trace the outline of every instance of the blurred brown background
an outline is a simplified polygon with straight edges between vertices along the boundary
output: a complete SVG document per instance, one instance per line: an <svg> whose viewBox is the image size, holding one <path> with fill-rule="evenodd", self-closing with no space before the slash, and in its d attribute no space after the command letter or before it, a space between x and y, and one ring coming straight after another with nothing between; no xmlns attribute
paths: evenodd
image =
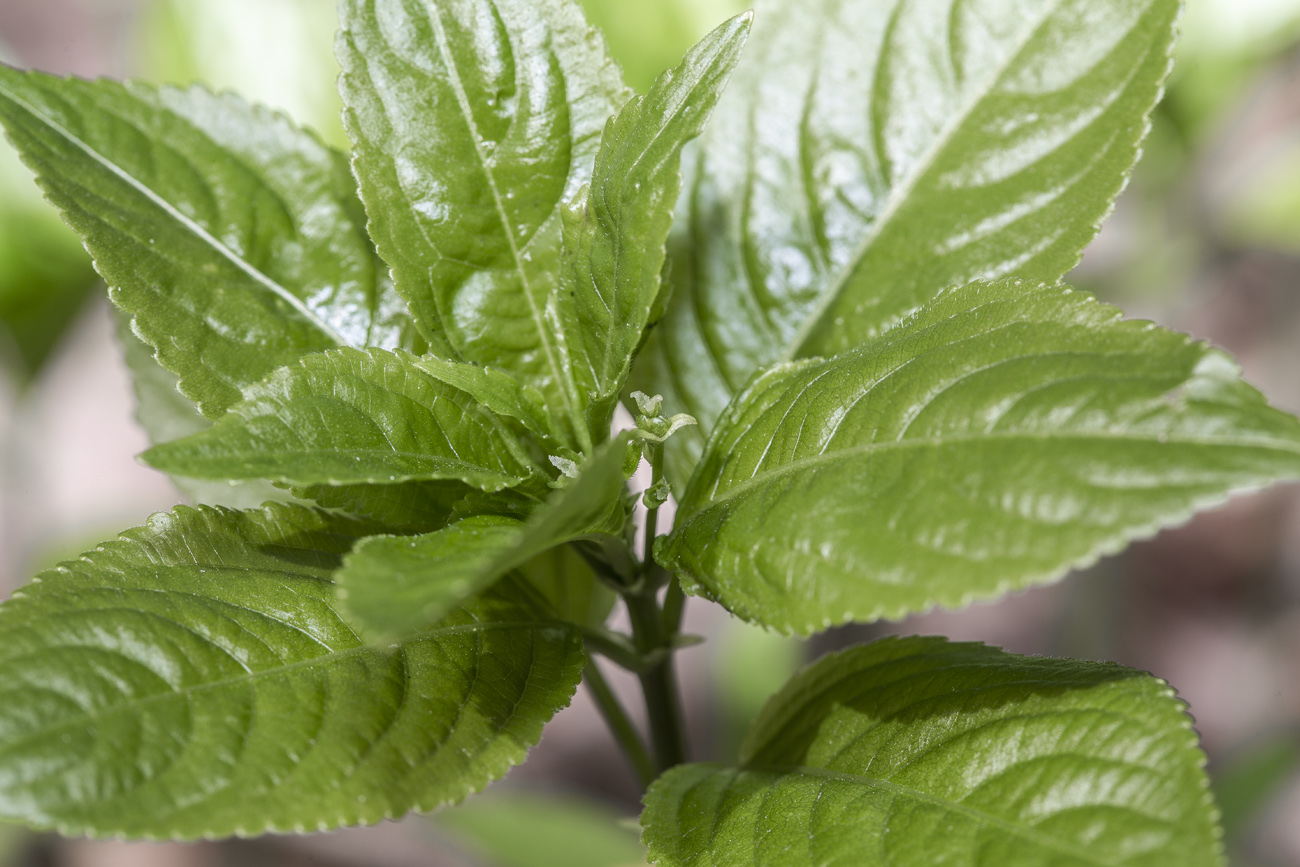
<svg viewBox="0 0 1300 867"><path fill-rule="evenodd" d="M727 758L762 701L803 659L887 632L937 633L1001 645L1016 651L1113 660L1157 673L1175 685L1191 707L1209 757L1236 865L1300 865L1300 486L1243 497L1058 584L959 612L938 612L899 624L838 630L805 646L756 631L699 602L690 606L687 628L712 640L680 656L697 758ZM1282 407L1300 412L1300 0L1190 0L1176 72L1137 174L1072 281L1141 316L1212 341L1237 356L1251 381ZM132 419L134 400L103 294L76 240L61 226L8 148L0 148L0 599L39 569L178 502L174 488L132 458L147 445ZM599 867L637 861L636 831L617 821L637 811L634 781L582 690L528 762L490 792L440 816L316 837L178 845L67 841L0 826L0 865L216 867L220 865L466 865ZM280 107L342 144L333 86L333 0L0 0L0 60L55 72L187 82L199 78ZM708 28L745 7L739 0L585 0L636 85L642 88ZM630 683L619 681L629 705L637 700Z"/></svg>

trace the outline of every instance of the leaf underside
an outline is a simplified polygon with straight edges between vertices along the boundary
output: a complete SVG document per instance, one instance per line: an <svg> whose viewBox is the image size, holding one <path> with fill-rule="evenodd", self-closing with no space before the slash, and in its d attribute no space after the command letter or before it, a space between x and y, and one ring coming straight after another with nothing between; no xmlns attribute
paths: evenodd
<svg viewBox="0 0 1300 867"><path fill-rule="evenodd" d="M1191 722L1167 685L1151 676L1109 664L1018 656L978 644L952 644L936 638L888 639L825 658L800 674L771 700L749 735L739 768L699 764L675 767L650 787L642 820L651 862L666 867L786 867L875 864L897 867L1114 867L1162 864L1208 867L1223 864L1214 810Z"/></svg>
<svg viewBox="0 0 1300 867"><path fill-rule="evenodd" d="M1144 322L1121 320L1119 311L1072 290L1007 281L952 290L860 350L830 360L793 362L758 377L721 419L681 505L675 531L659 551L661 561L683 572L688 589L715 599L748 620L804 634L846 621L896 618L937 605L956 606L1055 578L1238 491L1300 476L1300 421L1267 405L1226 356L1201 343Z"/></svg>
<svg viewBox="0 0 1300 867"><path fill-rule="evenodd" d="M1179 0L821 0L796 4L770 0L758 4L754 34L727 93L687 161L688 175L670 242L672 303L642 356L632 383L644 392L665 394L668 406L695 415L702 427L676 437L669 447L668 476L680 494L714 421L754 372L786 359L843 352L868 339L947 287L1010 275L1052 284L1075 265L1126 180L1170 63Z"/></svg>
<svg viewBox="0 0 1300 867"><path fill-rule="evenodd" d="M522 759L551 715L569 702L584 666L580 636L529 602L530 594L502 585L417 637L396 645L366 646L335 611L330 573L354 542L374 528L298 507L282 505L251 512L180 508L47 573L0 608L0 816L74 835L191 838L314 830L378 821L460 800Z"/></svg>

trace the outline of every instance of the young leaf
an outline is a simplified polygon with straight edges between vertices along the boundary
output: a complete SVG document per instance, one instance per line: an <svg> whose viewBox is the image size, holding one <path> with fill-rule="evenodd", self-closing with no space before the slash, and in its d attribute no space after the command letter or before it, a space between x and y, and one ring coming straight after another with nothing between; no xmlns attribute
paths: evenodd
<svg viewBox="0 0 1300 867"><path fill-rule="evenodd" d="M598 150L592 184L573 209L565 209L565 249L562 291L565 305L571 304L575 320L569 330L569 344L574 353L578 385L589 394L588 425L595 437L608 429L633 356L656 307L665 257L664 248L681 184L679 166L683 145L700 134L737 61L749 31L752 15L746 14L727 21L692 48L677 67L662 74L648 94L631 99L607 125Z"/></svg>
<svg viewBox="0 0 1300 867"><path fill-rule="evenodd" d="M342 349L308 356L245 391L244 399L210 429L178 441L155 446L141 456L147 464L176 475L212 479L266 479L298 486L397 483L412 480L454 479L490 491L517 485L538 472L501 421L477 406L469 396L423 372L416 358L400 351Z"/></svg>
<svg viewBox="0 0 1300 867"><path fill-rule="evenodd" d="M48 573L0 607L0 816L75 835L189 838L313 830L377 821L459 800L520 761L552 713L569 702L584 665L576 629L545 619L523 589L505 585L402 644L373 647L362 643L335 611L329 574L367 527L299 507L279 505L255 512L179 508Z"/></svg>
<svg viewBox="0 0 1300 867"><path fill-rule="evenodd" d="M679 524L661 554L688 577L690 589L716 599L744 618L786 631L806 633L843 621L895 618L936 605L955 606L1055 578L1238 491L1300 476L1300 421L1269 406L1222 353L1146 322L1121 321L1119 311L1068 289L1006 281L950 291L866 347L834 359L782 365L756 379L721 419L681 505Z"/></svg>
<svg viewBox="0 0 1300 867"><path fill-rule="evenodd" d="M890 0L798 3L760 2L754 34L739 69L697 149L670 245L674 301L646 351L635 386L698 418L702 426L669 444L669 474L680 491L716 417L754 372L786 359L847 351L947 287L1012 274L1051 284L1073 267L1125 182L1169 66L1179 0L981 0L937 5Z"/></svg>
<svg viewBox="0 0 1300 867"><path fill-rule="evenodd" d="M50 77L0 66L0 121L47 193L87 244L116 304L133 318L133 330L155 350L162 365L180 377L181 388L208 418L216 418L239 399L240 390L306 353L343 345L403 345L403 317L370 244L345 158L277 115L227 94Z"/></svg>
<svg viewBox="0 0 1300 867"><path fill-rule="evenodd" d="M772 699L748 736L739 769L697 764L675 767L651 787L642 819L651 862L664 867L857 864L982 867L1085 867L1089 865L1171 865L1207 867L1223 864L1215 813L1191 721L1164 681L1111 664L1018 656L978 644L950 644L941 638L888 639L824 658L796 677Z"/></svg>
<svg viewBox="0 0 1300 867"><path fill-rule="evenodd" d="M501 370L481 367L463 362L454 362L432 357L422 357L415 362L421 369L441 382L467 393L478 403L498 416L517 420L529 431L541 437L556 436L563 430L552 417L540 392L522 383L515 377Z"/></svg>
<svg viewBox="0 0 1300 867"><path fill-rule="evenodd" d="M619 72L606 55L603 43L571 0L344 0L341 5L342 31L338 43L346 125L354 143L354 165L379 251L392 266L398 287L428 339L447 342L461 360L514 371L539 390L576 427L581 419L564 346L548 310L558 268L561 205L590 180L593 160L604 120L627 98Z"/></svg>
<svg viewBox="0 0 1300 867"><path fill-rule="evenodd" d="M438 620L509 572L552 548L593 533L619 533L623 526L623 459L630 438L626 432L600 448L581 469L577 479L557 492L526 521L502 515L482 514L467 517L439 531L418 537L375 536L362 542L345 560L345 566L336 577L345 610L363 630L377 637L408 634Z"/></svg>

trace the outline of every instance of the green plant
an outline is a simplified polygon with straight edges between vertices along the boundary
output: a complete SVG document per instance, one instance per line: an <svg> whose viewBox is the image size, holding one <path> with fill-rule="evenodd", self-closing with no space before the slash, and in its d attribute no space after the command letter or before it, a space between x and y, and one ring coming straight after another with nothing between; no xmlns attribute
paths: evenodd
<svg viewBox="0 0 1300 867"><path fill-rule="evenodd" d="M70 80L0 68L0 119L49 196L84 239L138 343L127 346L154 446L143 459L214 503L228 481L275 483L263 508L180 507L40 577L0 609L0 815L71 834L188 838L337 827L455 803L520 760L584 676L648 790L642 823L651 860L664 864L1217 864L1218 825L1189 718L1163 681L1116 665L1025 657L936 638L888 639L824 658L793 678L758 715L734 767L687 763L672 665L686 593L707 597L752 623L795 634L977 600L1049 580L1240 490L1300 476L1300 421L1269 407L1223 354L1060 286L1125 183L1169 65L1177 0L766 3L751 26L745 15L716 29L641 97L626 90L600 39L569 0L344 0L338 50L351 160L285 120L227 94ZM644 689L652 737L643 745L590 655L635 671ZM630 613L630 636L604 625L617 598ZM619 401L635 411L635 429L610 435ZM634 496L626 481L643 458L654 480ZM645 503L645 545L633 544L637 496ZM658 535L671 490L679 499L672 531Z"/></svg>

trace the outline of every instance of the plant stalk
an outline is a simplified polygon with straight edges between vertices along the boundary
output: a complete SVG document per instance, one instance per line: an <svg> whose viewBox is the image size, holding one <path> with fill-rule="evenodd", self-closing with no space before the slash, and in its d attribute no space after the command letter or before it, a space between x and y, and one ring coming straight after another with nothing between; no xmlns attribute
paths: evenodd
<svg viewBox="0 0 1300 867"><path fill-rule="evenodd" d="M655 766L640 737L635 730L621 704L612 691L595 661L590 659L585 668L584 681L596 702L599 710L622 749L643 787L648 787L656 775Z"/></svg>

